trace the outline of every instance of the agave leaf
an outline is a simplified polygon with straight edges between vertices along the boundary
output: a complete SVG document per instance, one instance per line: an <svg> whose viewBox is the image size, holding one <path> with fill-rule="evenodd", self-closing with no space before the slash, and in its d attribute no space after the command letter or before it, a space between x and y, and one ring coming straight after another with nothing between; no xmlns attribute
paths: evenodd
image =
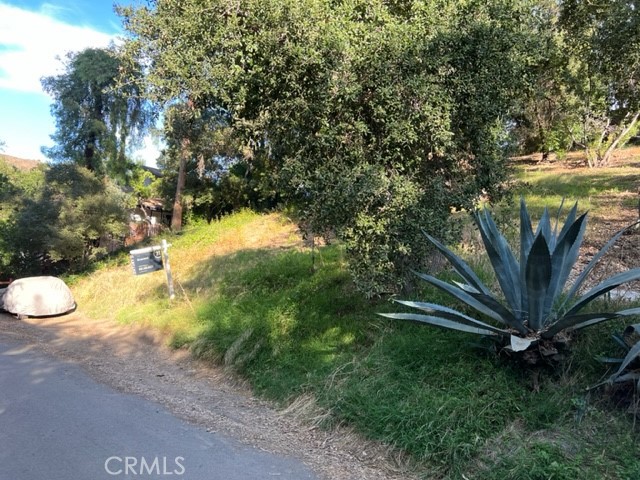
<svg viewBox="0 0 640 480"><path fill-rule="evenodd" d="M578 312L582 308L596 298L606 293L622 284L632 281L640 279L640 268L635 268L612 276L590 290L579 299L569 310L566 315L570 316ZM624 313L618 312L623 315L631 315L635 313Z"/></svg>
<svg viewBox="0 0 640 480"><path fill-rule="evenodd" d="M616 376L612 380L613 383L622 383L630 381L635 381L639 379L640 379L640 372L629 372L629 373L622 375Z"/></svg>
<svg viewBox="0 0 640 480"><path fill-rule="evenodd" d="M623 360L622 358L618 358L608 357L597 356L596 358L599 362L607 364L617 364L617 365L621 364Z"/></svg>
<svg viewBox="0 0 640 480"><path fill-rule="evenodd" d="M453 281L454 284L466 292L471 294L475 294L480 293L477 289L470 285L462 283L457 281Z"/></svg>
<svg viewBox="0 0 640 480"><path fill-rule="evenodd" d="M538 234L532 246L527 260L525 276L529 309L529 327L534 330L538 331L542 328L544 321L544 307L546 299L546 295L551 277L551 259L548 246L544 235Z"/></svg>
<svg viewBox="0 0 640 480"><path fill-rule="evenodd" d="M487 329L499 335L509 335L508 331L496 327L468 316L456 310L440 305L430 303L410 301L394 300L394 302L413 308L416 308L430 314L435 314L439 317L457 322Z"/></svg>
<svg viewBox="0 0 640 480"><path fill-rule="evenodd" d="M640 307L636 307L632 308L619 311L617 313L622 316L627 316L640 315ZM630 327L633 328L640 324L635 324L637 325L632 325L628 326L625 330L625 334Z"/></svg>
<svg viewBox="0 0 640 480"><path fill-rule="evenodd" d="M591 326L616 318L617 318L617 315L612 317L606 315L602 315L597 317L592 318L579 323L576 323L570 327L565 330L569 331L575 331Z"/></svg>
<svg viewBox="0 0 640 480"><path fill-rule="evenodd" d="M560 308L564 308L567 302L571 301L575 296L582 285L582 284L588 275L596 265L604 254L610 249L623 234L626 231L639 223L637 222L622 229L613 236L591 260L581 273L574 283L567 295Z"/></svg>
<svg viewBox="0 0 640 480"><path fill-rule="evenodd" d="M499 322L508 325L508 319L503 318L499 313L487 306L462 289L442 281L432 276L418 272L414 272L418 277L444 291L478 311Z"/></svg>
<svg viewBox="0 0 640 480"><path fill-rule="evenodd" d="M621 316L619 313L610 313L596 312L598 313L593 313L569 315L564 316L550 326L548 329L541 333L541 336L546 339L551 338L556 334L566 329L571 330L575 330L607 320L617 318Z"/></svg>
<svg viewBox="0 0 640 480"><path fill-rule="evenodd" d="M490 294L489 290L477 276L473 270L458 256L440 242L423 230L423 233L426 237L446 258L460 276L476 289L486 294Z"/></svg>
<svg viewBox="0 0 640 480"><path fill-rule="evenodd" d="M479 228L484 245L501 288L507 302L510 306L513 312L519 312L521 305L521 299L519 286L519 274L520 268L505 238L499 231L486 207L482 215L476 213L476 222Z"/></svg>
<svg viewBox="0 0 640 480"><path fill-rule="evenodd" d="M414 321L431 325L443 328L455 330L482 335L497 335L492 330L475 327L436 316L406 313L379 313L378 315L388 318Z"/></svg>
<svg viewBox="0 0 640 480"><path fill-rule="evenodd" d="M586 212L568 228L563 230L551 257L552 271L549 287L545 302L543 316L546 317L550 312L554 303L561 294L567 279L578 257L580 248L586 227ZM574 212L576 207L571 211Z"/></svg>
<svg viewBox="0 0 640 480"><path fill-rule="evenodd" d="M521 335L526 335L528 331L520 317L518 318L502 304L491 295L485 295L481 293L469 292L476 300L478 300L486 306L499 314L504 319L504 323L518 331Z"/></svg>
<svg viewBox="0 0 640 480"><path fill-rule="evenodd" d="M627 351L628 351L630 347L622 336L616 333L615 333L611 335L612 339L621 347ZM623 360L619 358L620 362Z"/></svg>
<svg viewBox="0 0 640 480"><path fill-rule="evenodd" d="M619 368L611 377L612 379L620 376L624 371L636 358L640 357L640 341L631 348L623 360ZM639 373L635 371L636 375Z"/></svg>
<svg viewBox="0 0 640 480"><path fill-rule="evenodd" d="M545 207L536 230L535 235L536 237L541 234L545 239L550 250L554 249L551 246L553 242L553 236L551 232L551 227L549 209Z"/></svg>
<svg viewBox="0 0 640 480"><path fill-rule="evenodd" d="M461 289L468 293L481 302L486 306L499 314L503 318L505 323L515 329L522 334L526 334L527 330L521 318L518 318L495 298L492 294L486 295L478 291L471 286L454 281L453 283L457 285Z"/></svg>
<svg viewBox="0 0 640 480"><path fill-rule="evenodd" d="M575 331L601 322L626 316L640 315L640 307L614 312L602 312L582 314L565 315L541 335L544 338L549 338L563 330ZM612 335L615 341L628 349L629 347L619 335Z"/></svg>
<svg viewBox="0 0 640 480"><path fill-rule="evenodd" d="M524 312L528 312L528 298L526 288L523 287L526 285L525 273L526 269L527 258L534 240L534 236L530 217L524 200L521 196L520 207L520 280L521 304L519 318L523 317Z"/></svg>
<svg viewBox="0 0 640 480"><path fill-rule="evenodd" d="M627 335L636 334L640 334L640 323L636 324L629 325L625 328L624 333L625 337ZM625 310L625 312L636 311L640 312L640 308L635 308L633 309Z"/></svg>
<svg viewBox="0 0 640 480"><path fill-rule="evenodd" d="M557 238L556 249L558 244L566 234L568 230L569 230L576 220L578 204L577 201L569 212L561 230L556 237Z"/></svg>

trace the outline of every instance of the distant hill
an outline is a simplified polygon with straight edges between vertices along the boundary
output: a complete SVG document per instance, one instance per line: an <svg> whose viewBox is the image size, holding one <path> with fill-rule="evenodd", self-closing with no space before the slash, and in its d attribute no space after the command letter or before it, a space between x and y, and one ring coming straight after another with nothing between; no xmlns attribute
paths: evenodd
<svg viewBox="0 0 640 480"><path fill-rule="evenodd" d="M37 167L43 163L36 160L25 159L4 154L0 153L0 160L20 170L26 171L31 170Z"/></svg>

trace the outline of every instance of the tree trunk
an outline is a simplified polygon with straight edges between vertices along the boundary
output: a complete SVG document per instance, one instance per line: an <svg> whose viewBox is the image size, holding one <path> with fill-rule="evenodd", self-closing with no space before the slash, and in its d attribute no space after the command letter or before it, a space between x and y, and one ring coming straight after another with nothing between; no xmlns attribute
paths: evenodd
<svg viewBox="0 0 640 480"><path fill-rule="evenodd" d="M96 169L94 164L95 148L95 143L96 141L95 134L92 133L89 138L85 146L83 154L84 158L84 166L89 170L95 173Z"/></svg>
<svg viewBox="0 0 640 480"><path fill-rule="evenodd" d="M621 141L631 130L634 126L638 120L640 116L640 111L635 113L635 115L627 126L616 138L607 149L603 156L601 161L600 166L607 166L613 153L618 147Z"/></svg>
<svg viewBox="0 0 640 480"><path fill-rule="evenodd" d="M185 138L182 141L180 156L178 178L173 208L171 227L172 231L179 231L182 227L182 213L183 209L182 204L182 193L185 185L186 169L186 165L189 154L189 140Z"/></svg>

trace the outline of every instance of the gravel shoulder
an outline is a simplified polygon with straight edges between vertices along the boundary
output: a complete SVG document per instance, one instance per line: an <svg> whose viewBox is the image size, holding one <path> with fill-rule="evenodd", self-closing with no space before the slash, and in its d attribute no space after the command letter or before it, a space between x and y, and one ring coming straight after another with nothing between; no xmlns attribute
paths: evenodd
<svg viewBox="0 0 640 480"><path fill-rule="evenodd" d="M187 352L168 350L159 334L134 326L123 326L111 321L97 321L84 318L80 310L72 314L59 317L18 320L11 316L0 314L0 338L20 343L64 361L79 365L94 379L124 393L133 394L161 404L178 417L213 431L229 436L245 444L273 453L294 457L304 462L322 478L348 480L407 479L414 478L403 465L402 459L389 457L391 450L374 442L365 441L347 428L328 431L318 428L312 418L320 414L313 406L312 400L298 402L286 411L277 411L268 404L252 396L250 391L222 369L193 360Z"/></svg>

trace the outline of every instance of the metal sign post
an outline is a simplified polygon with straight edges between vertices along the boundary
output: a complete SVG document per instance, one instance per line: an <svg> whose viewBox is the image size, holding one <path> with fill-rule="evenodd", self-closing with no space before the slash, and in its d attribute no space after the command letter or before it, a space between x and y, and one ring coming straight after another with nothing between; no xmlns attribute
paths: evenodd
<svg viewBox="0 0 640 480"><path fill-rule="evenodd" d="M171 272L169 260L168 250L169 244L163 239L161 243L162 245L162 250L164 263L164 267L166 274L170 300L173 300L175 298L175 294Z"/></svg>

